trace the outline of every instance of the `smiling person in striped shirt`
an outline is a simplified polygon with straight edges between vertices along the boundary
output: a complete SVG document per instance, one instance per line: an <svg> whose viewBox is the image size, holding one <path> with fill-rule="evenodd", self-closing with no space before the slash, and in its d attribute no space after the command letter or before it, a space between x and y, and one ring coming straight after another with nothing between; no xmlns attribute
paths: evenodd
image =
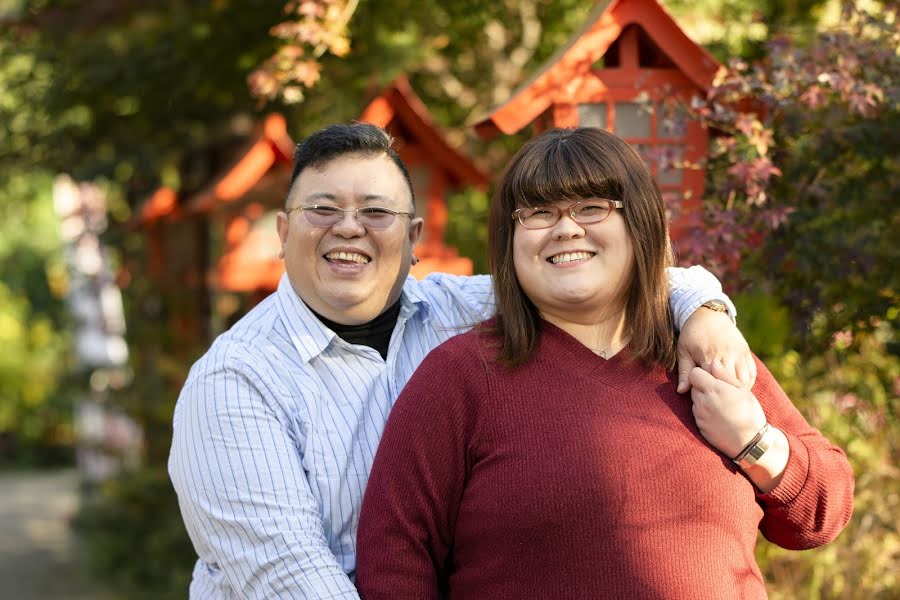
<svg viewBox="0 0 900 600"><path fill-rule="evenodd" d="M276 219L286 270L277 290L219 337L191 370L176 406L169 470L185 523L198 555L190 590L191 598L354 598L355 542L360 507L375 452L391 407L415 369L433 348L494 314L494 303L489 276L463 277L435 274L420 282L408 276L424 221L414 216L414 196L408 173L383 129L366 124L328 126L298 145L286 208ZM717 280L702 268L669 270L670 304L681 333L679 352L680 389L688 389L687 373L697 364L707 368L718 359L728 374L750 384L755 378L755 362L729 314L697 308L714 299L729 304Z"/></svg>

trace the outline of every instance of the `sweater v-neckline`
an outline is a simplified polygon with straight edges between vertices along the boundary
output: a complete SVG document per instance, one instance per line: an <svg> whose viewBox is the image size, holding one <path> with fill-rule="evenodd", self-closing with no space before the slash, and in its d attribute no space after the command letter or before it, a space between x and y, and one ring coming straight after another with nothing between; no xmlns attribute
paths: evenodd
<svg viewBox="0 0 900 600"><path fill-rule="evenodd" d="M599 377L609 384L620 388L616 383L638 377L645 377L649 371L638 361L633 360L628 343L614 355L608 358L600 356L566 331L546 320L541 320L542 346L549 351L549 356L557 356L566 369L594 378Z"/></svg>

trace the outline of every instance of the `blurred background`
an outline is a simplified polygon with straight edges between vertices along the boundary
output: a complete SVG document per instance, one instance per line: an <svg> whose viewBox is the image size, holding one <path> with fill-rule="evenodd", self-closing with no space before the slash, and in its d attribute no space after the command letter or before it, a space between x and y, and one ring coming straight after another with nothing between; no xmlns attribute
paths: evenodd
<svg viewBox="0 0 900 600"><path fill-rule="evenodd" d="M285 199L293 143L328 123L361 119L389 128L412 171L419 214L428 220L418 271L484 272L488 198L505 162L524 141L548 126L587 124L610 128L636 145L651 166L667 201L679 261L713 269L738 305L740 328L810 422L846 450L858 476L854 520L831 546L800 553L779 550L761 539L757 552L772 598L900 598L900 477L898 473L900 360L897 338L900 170L900 31L897 2L820 0L621 0L596 4L586 0L299 0L32 0L0 0L0 580L8 598L184 598L195 558L166 471L173 406L188 370L210 341L273 289L281 270L272 214Z"/></svg>

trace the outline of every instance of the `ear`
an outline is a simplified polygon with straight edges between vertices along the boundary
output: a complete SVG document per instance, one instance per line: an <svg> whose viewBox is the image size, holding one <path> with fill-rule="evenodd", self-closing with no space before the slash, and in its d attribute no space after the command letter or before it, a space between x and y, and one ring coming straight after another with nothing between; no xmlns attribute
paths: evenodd
<svg viewBox="0 0 900 600"><path fill-rule="evenodd" d="M420 218L413 218L410 223L410 227L408 235L411 247L414 247L420 238L423 230L424 224L424 219Z"/></svg>
<svg viewBox="0 0 900 600"><path fill-rule="evenodd" d="M285 255L285 245L287 242L289 227L289 217L284 211L279 211L276 216L276 227L281 243L281 247L278 256L282 260Z"/></svg>

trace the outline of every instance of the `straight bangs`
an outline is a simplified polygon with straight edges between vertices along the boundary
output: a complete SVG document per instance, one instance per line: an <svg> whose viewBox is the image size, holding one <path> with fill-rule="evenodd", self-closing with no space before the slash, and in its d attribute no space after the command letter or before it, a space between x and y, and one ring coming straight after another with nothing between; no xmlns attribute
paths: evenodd
<svg viewBox="0 0 900 600"><path fill-rule="evenodd" d="M510 209L532 206L542 206L564 201L573 202L587 198L604 198L612 200L624 200L627 176L623 165L618 165L608 160L597 160L607 154L603 148L597 147L593 157L571 139L577 132L565 132L571 134L557 139L545 140L526 151L516 169L512 170L507 185L508 194L506 201L511 203Z"/></svg>
<svg viewBox="0 0 900 600"><path fill-rule="evenodd" d="M540 341L540 314L520 286L515 270L513 246L516 224L512 214L518 208L576 201L594 197L624 202L621 212L635 254L625 300L625 317L631 340L629 344L632 356L638 361L671 369L675 361L674 335L668 303L668 288L665 268L671 264L672 257L665 210L659 190L647 166L635 150L614 134L598 128L552 129L527 142L513 158L497 186L489 212L488 257L495 290L496 316L487 329L498 343L496 360L507 367L516 368L528 362L536 351Z"/></svg>

